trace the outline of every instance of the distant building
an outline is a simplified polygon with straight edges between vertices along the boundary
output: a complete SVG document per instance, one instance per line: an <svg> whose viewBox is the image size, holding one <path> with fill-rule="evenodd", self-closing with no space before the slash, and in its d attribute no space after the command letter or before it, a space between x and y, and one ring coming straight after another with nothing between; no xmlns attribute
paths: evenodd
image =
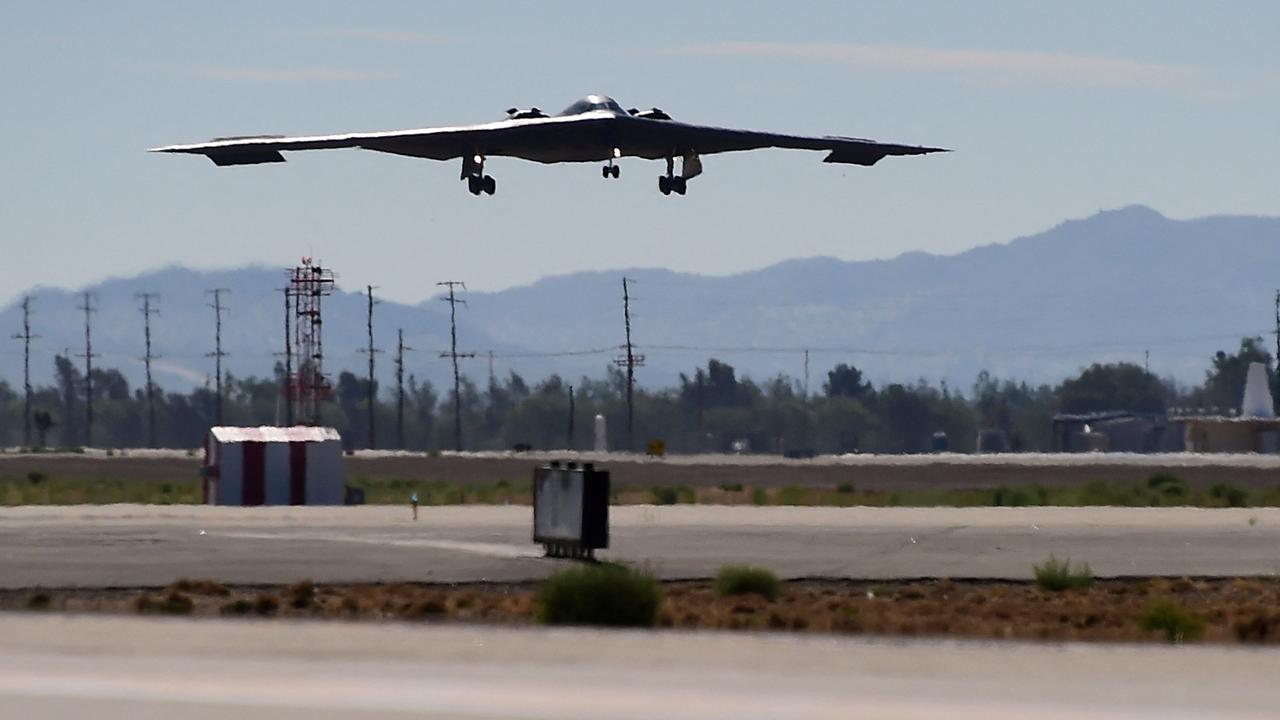
<svg viewBox="0 0 1280 720"><path fill-rule="evenodd" d="M1280 419L1277 418L1269 386L1266 365L1255 361L1249 367L1241 404L1241 413L1237 416L1192 415L1179 418L1184 425L1187 451L1205 453L1280 453Z"/></svg>
<svg viewBox="0 0 1280 720"><path fill-rule="evenodd" d="M213 427L206 437L204 462L201 468L204 503L214 505L336 505L345 503L343 456L340 434L333 428L299 426L295 427Z"/></svg>
<svg viewBox="0 0 1280 720"><path fill-rule="evenodd" d="M1109 411L1080 414L1058 414L1053 417L1053 451L1058 452L1119 452L1138 453L1179 452L1185 449L1182 427L1161 414L1140 413L1128 411Z"/></svg>

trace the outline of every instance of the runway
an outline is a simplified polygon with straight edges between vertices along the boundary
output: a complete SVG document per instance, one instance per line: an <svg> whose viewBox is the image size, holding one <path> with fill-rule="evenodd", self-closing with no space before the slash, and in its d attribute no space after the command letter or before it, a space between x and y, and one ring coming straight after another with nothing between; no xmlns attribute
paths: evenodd
<svg viewBox="0 0 1280 720"><path fill-rule="evenodd" d="M602 558L636 563L665 578L709 577L725 564L747 562L768 567L786 577L879 578L1029 578L1032 565L1053 553L1089 563L1099 576L1156 575L1274 575L1280 573L1280 509L1106 508L836 508L691 506L629 506L612 508L612 544ZM419 522L412 522L407 506L247 508L116 505L0 508L0 587L162 586L180 577L205 578L231 583L406 581L452 582L533 580L564 566L563 561L545 560L531 540L529 507L465 506L423 508Z"/></svg>
<svg viewBox="0 0 1280 720"><path fill-rule="evenodd" d="M171 717L219 720L231 714L243 719L368 720L386 718L640 719L661 718L709 720L864 717L918 720L945 717L953 720L1022 718L1274 718L1273 680L1280 672L1280 657L1274 651L1197 647L1001 644L930 641L893 642L862 639L747 634L508 629L484 627L348 623L173 620L0 614L0 707L6 717L137 719Z"/></svg>

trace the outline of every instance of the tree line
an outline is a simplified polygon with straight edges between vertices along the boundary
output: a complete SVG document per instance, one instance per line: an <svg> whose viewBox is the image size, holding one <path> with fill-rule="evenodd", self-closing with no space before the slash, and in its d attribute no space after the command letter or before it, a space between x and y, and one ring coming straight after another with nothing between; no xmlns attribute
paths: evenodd
<svg viewBox="0 0 1280 720"><path fill-rule="evenodd" d="M806 394L797 380L782 374L760 381L738 376L731 364L712 358L665 389L636 388L633 398L636 448L642 451L649 440L661 439L669 452L726 452L915 453L945 447L958 452L973 452L980 431L999 431L1014 451L1051 451L1053 415L1121 410L1158 414L1177 407L1219 412L1238 407L1248 365L1255 361L1266 363L1275 388L1272 358L1260 338L1243 338L1238 348L1211 356L1203 384L1187 389L1131 363L1096 363L1056 385L1035 385L980 373L969 389L922 381L874 386L854 364L839 363L828 371L820 393ZM324 410L324 423L337 428L350 448L452 449L455 408L460 400L464 448L475 450L527 447L544 449L591 448L595 415L606 417L610 449L625 449L627 438L626 375L610 366L601 377L570 381L556 374L532 384L514 371L481 385L464 376L457 401L451 392L408 376L403 399L374 382L376 438L368 434L369 383L349 372L340 373ZM86 444L86 388L93 388L93 446L110 448L146 447L148 440L148 411L145 388L132 388L118 369L93 369L90 384L68 356L55 356L55 383L32 388L32 446L80 447ZM213 388L205 385L184 393L154 389L157 447L198 448L215 419L216 397ZM270 377L224 376L223 423L229 425L278 425L284 421L284 369L278 364ZM24 395L22 389L0 380L0 446L24 445Z"/></svg>

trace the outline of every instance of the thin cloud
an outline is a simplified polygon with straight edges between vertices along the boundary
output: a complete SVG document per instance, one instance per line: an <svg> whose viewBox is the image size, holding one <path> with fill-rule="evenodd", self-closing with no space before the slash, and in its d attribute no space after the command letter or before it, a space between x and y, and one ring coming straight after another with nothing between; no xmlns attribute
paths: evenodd
<svg viewBox="0 0 1280 720"><path fill-rule="evenodd" d="M409 46L416 45L444 45L457 43L455 39L433 34L404 30L377 28L316 28L297 31L296 34L309 38L335 40L357 40L383 44Z"/></svg>
<svg viewBox="0 0 1280 720"><path fill-rule="evenodd" d="M186 73L201 78L226 81L277 83L351 81L362 81L386 78L384 74L346 68L327 67L282 68L241 66L201 66L184 69Z"/></svg>
<svg viewBox="0 0 1280 720"><path fill-rule="evenodd" d="M1086 81L1111 84L1133 84L1176 81L1191 73L1187 67L1126 59L1059 53L994 50L959 50L891 45L753 42L723 42L689 45L668 49L673 54L763 57L787 57L830 61L911 71L945 71L1013 75L1068 81Z"/></svg>

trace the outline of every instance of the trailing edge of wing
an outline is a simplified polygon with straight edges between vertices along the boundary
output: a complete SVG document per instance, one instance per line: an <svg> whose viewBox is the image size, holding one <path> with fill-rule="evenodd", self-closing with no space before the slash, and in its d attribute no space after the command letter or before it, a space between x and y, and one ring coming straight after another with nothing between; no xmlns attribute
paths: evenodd
<svg viewBox="0 0 1280 720"><path fill-rule="evenodd" d="M855 142L844 145L839 145L831 149L830 153L824 158L823 162L828 163L854 164L864 166L871 166L887 156L921 155L938 152L951 152L946 149L873 143L869 142Z"/></svg>
<svg viewBox="0 0 1280 720"><path fill-rule="evenodd" d="M285 158L278 150L268 149L231 149L219 151L208 151L204 154L218 166L227 166L285 162Z"/></svg>

